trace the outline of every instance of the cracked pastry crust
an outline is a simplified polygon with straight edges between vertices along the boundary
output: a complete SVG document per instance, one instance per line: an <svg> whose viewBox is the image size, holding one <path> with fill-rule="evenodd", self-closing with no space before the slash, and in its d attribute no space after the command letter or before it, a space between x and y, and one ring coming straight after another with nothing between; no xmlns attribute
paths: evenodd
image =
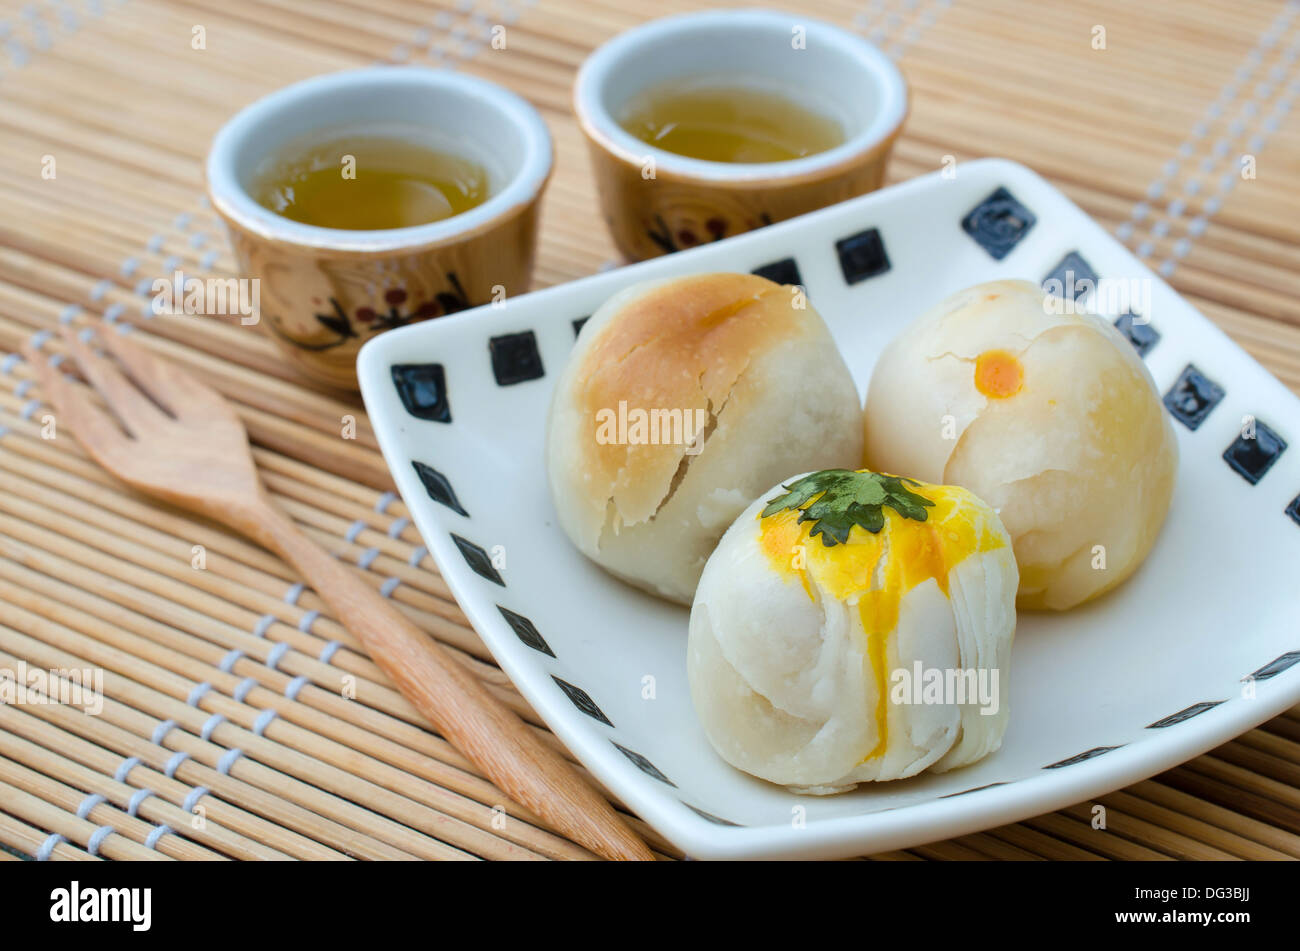
<svg viewBox="0 0 1300 951"><path fill-rule="evenodd" d="M884 350L873 371L865 411L866 463L933 482L965 486L996 509L1010 532L1020 570L1018 606L1024 609L1069 609L1124 582L1148 555L1170 506L1177 467L1177 441L1150 373L1131 345L1107 321L1091 315L1048 312L1041 289L1027 281L998 281L975 286L953 295L917 319Z"/></svg>
<svg viewBox="0 0 1300 951"><path fill-rule="evenodd" d="M585 324L554 394L548 422L547 467L553 497L562 527L581 551L614 575L662 597L689 605L708 555L733 518L774 481L806 468L857 467L861 462L862 436L857 389L820 315L795 290L754 275L718 273L638 284L613 296ZM600 412L616 413L621 403L631 410L677 411L704 421L696 454L678 440L649 443L597 440Z"/></svg>

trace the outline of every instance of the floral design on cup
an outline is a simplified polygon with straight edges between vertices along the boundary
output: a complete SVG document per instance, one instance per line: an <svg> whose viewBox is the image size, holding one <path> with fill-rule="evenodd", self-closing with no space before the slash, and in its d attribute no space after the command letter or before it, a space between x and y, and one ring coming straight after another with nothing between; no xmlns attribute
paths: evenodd
<svg viewBox="0 0 1300 951"><path fill-rule="evenodd" d="M289 333L272 314L269 318L269 326L278 338L300 349L315 352L331 349L363 336L397 328L413 322L444 316L475 306L468 299L455 273L448 273L447 279L453 290L439 292L416 307L404 313L399 309L407 302L408 292L403 288L397 287L387 290L383 296L388 309L384 314L369 306L358 307L353 313L351 319L336 296L328 297L330 311L323 313L318 312L313 315L320 326L336 334L334 339L322 342L299 338ZM319 298L313 298L313 304L319 306L321 302ZM365 333L358 332L357 323Z"/></svg>
<svg viewBox="0 0 1300 951"><path fill-rule="evenodd" d="M670 226L659 212L654 215L653 224L645 228L646 236L665 253L672 253L707 243L721 240L730 234L753 230L771 224L772 220L768 212L760 212L757 218L748 218L738 226L731 225L727 219L719 215L707 217L701 230L695 221L690 219L679 221L675 227Z"/></svg>
<svg viewBox="0 0 1300 951"><path fill-rule="evenodd" d="M513 295L528 291L535 254L539 201L553 167L553 144L540 114L522 98L485 80L444 70L382 66L320 76L284 88L240 111L215 137L206 168L211 204L225 224L241 274L261 281L263 324L293 368L322 383L356 389L355 362L361 346L382 331L464 310L502 294ZM421 135L430 130L452 140L487 171L489 196L481 204L446 218L418 226L376 230L333 229L295 222L260 205L249 191L259 164L288 143L376 123Z"/></svg>
<svg viewBox="0 0 1300 951"><path fill-rule="evenodd" d="M907 84L894 63L868 41L835 26L806 16L759 10L727 10L678 15L654 20L617 36L586 58L574 86L574 109L588 146L604 216L616 245L628 259L638 260L701 245L796 216L869 192L883 185L886 162L908 112ZM697 159L658 148L623 129L618 118L637 93L685 78L804 91L843 126L844 141L831 149L784 161L735 163ZM804 39L803 45L792 45L792 37Z"/></svg>

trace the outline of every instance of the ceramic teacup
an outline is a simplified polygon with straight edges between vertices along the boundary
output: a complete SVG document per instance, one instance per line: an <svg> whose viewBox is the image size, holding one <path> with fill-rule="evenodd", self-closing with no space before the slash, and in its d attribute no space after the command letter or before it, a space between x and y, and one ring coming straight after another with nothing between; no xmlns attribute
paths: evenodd
<svg viewBox="0 0 1300 951"><path fill-rule="evenodd" d="M886 160L908 112L907 86L900 72L887 56L864 39L825 22L801 15L758 10L727 10L667 17L626 32L597 49L582 65L574 89L574 109L588 142L604 215L618 248L634 261L709 242L820 208L877 189L883 182ZM684 80L749 85L779 93L840 123L845 141L829 150L786 161L746 164L700 160L658 149L634 136L619 124L628 105L641 92Z"/></svg>
<svg viewBox="0 0 1300 951"><path fill-rule="evenodd" d="M553 146L540 114L520 97L491 83L459 73L411 67L374 67L316 77L279 90L240 111L216 134L205 168L212 206L225 222L244 278L259 280L260 323L300 371L321 382L356 389L355 356L366 340L383 330L464 309L527 290L533 265L539 199L553 167ZM439 147L477 162L487 172L488 198L481 204L452 217L419 226L367 231L317 227L287 219L260 205L249 191L275 156L295 143L355 130L381 128L426 130L438 137Z"/></svg>

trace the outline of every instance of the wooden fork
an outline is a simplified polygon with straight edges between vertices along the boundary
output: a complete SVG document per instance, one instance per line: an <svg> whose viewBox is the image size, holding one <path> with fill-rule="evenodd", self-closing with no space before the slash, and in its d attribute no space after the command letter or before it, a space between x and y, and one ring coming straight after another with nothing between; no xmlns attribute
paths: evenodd
<svg viewBox="0 0 1300 951"><path fill-rule="evenodd" d="M85 379L111 408L112 416L92 401L84 388L73 383L30 347L23 350L54 406L57 422L68 425L98 464L139 490L223 523L272 550L293 565L419 711L505 793L596 854L612 859L654 860L647 846L599 794L457 661L360 578L303 534L270 498L258 477L242 422L219 393L185 373L162 362L117 333L102 333L99 338L126 371L95 353L66 327L61 334Z"/></svg>

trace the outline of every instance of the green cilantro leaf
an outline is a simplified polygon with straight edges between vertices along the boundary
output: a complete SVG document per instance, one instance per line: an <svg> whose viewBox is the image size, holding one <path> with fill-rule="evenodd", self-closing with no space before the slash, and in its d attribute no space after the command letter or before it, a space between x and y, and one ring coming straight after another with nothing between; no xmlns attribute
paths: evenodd
<svg viewBox="0 0 1300 951"><path fill-rule="evenodd" d="M813 521L810 536L820 536L824 545L847 544L851 528L856 525L874 534L879 533L885 524L884 506L890 507L903 517L918 521L927 520L926 508L935 503L909 490L906 484L921 485L917 481L873 472L831 469L812 473L783 487L787 492L770 500L760 516L767 517L788 509L800 511L798 522Z"/></svg>

